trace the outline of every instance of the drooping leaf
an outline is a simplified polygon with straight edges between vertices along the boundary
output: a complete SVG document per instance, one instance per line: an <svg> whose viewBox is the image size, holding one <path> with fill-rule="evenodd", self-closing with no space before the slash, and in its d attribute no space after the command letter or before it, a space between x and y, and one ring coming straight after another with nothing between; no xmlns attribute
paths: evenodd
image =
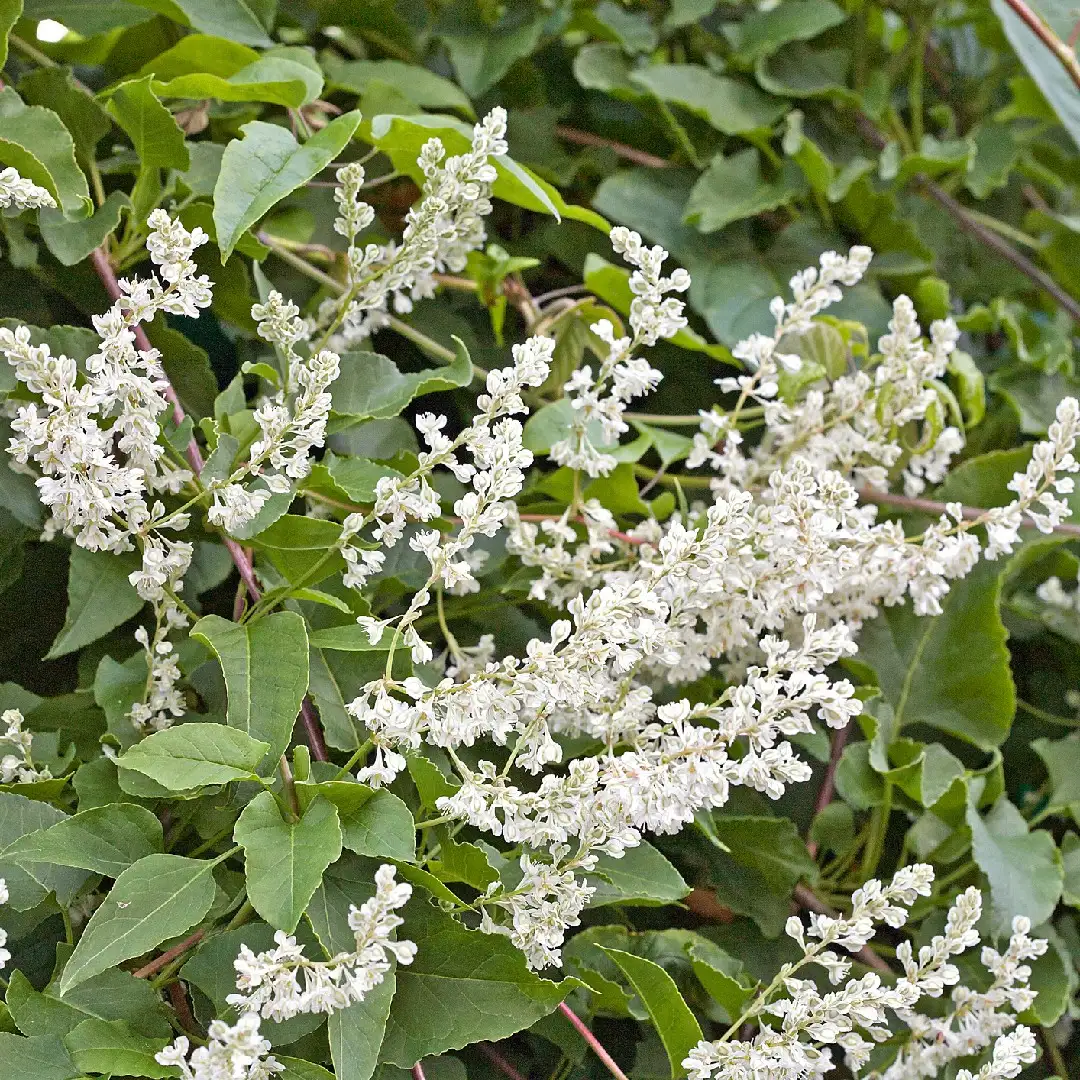
<svg viewBox="0 0 1080 1080"><path fill-rule="evenodd" d="M87 216L93 211L86 178L75 159L75 146L72 137L58 115L49 108L25 105L13 89L7 87L0 91L0 164L13 166L22 176L49 190L66 217L74 221Z"/></svg>
<svg viewBox="0 0 1080 1080"><path fill-rule="evenodd" d="M256 911L274 927L292 933L327 869L341 854L342 837L336 809L328 800L318 797L312 801L298 822L284 820L272 793L264 792L256 796L245 808L235 826L234 837L244 847L248 896Z"/></svg>
<svg viewBox="0 0 1080 1080"><path fill-rule="evenodd" d="M256 779L255 771L269 749L269 743L253 738L240 728L214 723L185 723L152 734L129 748L118 760L119 767L142 773L172 791L185 791L208 785L221 785L235 781Z"/></svg>
<svg viewBox="0 0 1080 1080"><path fill-rule="evenodd" d="M283 610L251 623L238 625L215 615L205 616L192 627L191 634L209 647L220 660L228 692L228 724L269 745L267 759L273 767L288 745L308 685L308 649L305 625L300 615Z"/></svg>
<svg viewBox="0 0 1080 1080"><path fill-rule="evenodd" d="M96 640L138 613L145 603L128 580L128 575L139 568L139 560L132 555L93 551L74 545L71 549L68 589L68 604L64 625L45 657L51 659L73 652Z"/></svg>
<svg viewBox="0 0 1080 1080"><path fill-rule="evenodd" d="M61 996L92 977L134 957L140 956L169 938L184 934L200 921L209 909L215 894L212 861L191 859L171 854L153 854L143 858L120 874L106 898L90 919L63 973L59 986Z"/></svg>
<svg viewBox="0 0 1080 1080"><path fill-rule="evenodd" d="M342 151L354 134L360 122L359 112L351 112L335 119L300 145L287 129L260 121L253 121L243 126L244 139L229 143L224 153L214 195L214 219L223 262L227 260L244 232L259 221L270 209L332 162Z"/></svg>
<svg viewBox="0 0 1080 1080"><path fill-rule="evenodd" d="M115 879L124 869L146 856L162 850L162 826L157 817L142 807L128 803L114 803L85 810L39 832L29 834L5 850L5 856L21 863L48 863L87 869Z"/></svg>
<svg viewBox="0 0 1080 1080"><path fill-rule="evenodd" d="M481 1040L499 1040L527 1026L554 1009L576 983L572 978L556 984L529 972L521 953L504 937L471 931L415 895L405 909L406 922L399 935L415 942L419 952L411 965L397 968L397 986L380 1055L382 1059L409 1069L416 1061Z"/></svg>
<svg viewBox="0 0 1080 1080"><path fill-rule="evenodd" d="M604 952L615 962L627 978L644 1004L665 1048L669 1061L673 1080L686 1072L681 1063L703 1037L701 1029L694 1015L683 999L670 975L661 967L651 961L617 949L603 948Z"/></svg>
<svg viewBox="0 0 1080 1080"><path fill-rule="evenodd" d="M993 920L996 933L1010 933L1012 919L1017 915L1026 915L1034 926L1046 921L1052 913L1061 895L1063 884L1063 868L1061 856L1050 832L1037 829L1029 832L1027 823L1013 804L1002 796L984 819L971 804L967 810L967 822L972 834L972 851L976 862L990 882Z"/></svg>

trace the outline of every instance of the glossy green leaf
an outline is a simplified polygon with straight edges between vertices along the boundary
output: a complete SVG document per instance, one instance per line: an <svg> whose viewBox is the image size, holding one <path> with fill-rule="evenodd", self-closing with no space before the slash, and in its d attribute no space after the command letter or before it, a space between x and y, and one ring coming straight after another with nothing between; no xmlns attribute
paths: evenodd
<svg viewBox="0 0 1080 1080"><path fill-rule="evenodd" d="M12 88L0 89L0 164L14 167L22 176L47 189L67 218L77 220L88 216L93 211L86 178L76 161L74 141L59 116L49 108L25 105Z"/></svg>
<svg viewBox="0 0 1080 1080"><path fill-rule="evenodd" d="M607 855L600 855L594 872L600 880L590 879L596 890L588 906L593 907L614 903L645 903L664 904L677 902L687 895L690 889L673 865L652 844L642 841L638 846L628 849L617 859Z"/></svg>
<svg viewBox="0 0 1080 1080"><path fill-rule="evenodd" d="M213 614L205 617L192 626L191 634L210 648L220 661L228 693L227 725L268 744L267 760L272 768L287 747L308 685L308 651L306 630L302 617L292 612L282 611L240 626Z"/></svg>
<svg viewBox="0 0 1080 1080"><path fill-rule="evenodd" d="M239 780L255 780L255 771L269 749L269 743L253 738L240 728L214 723L185 723L152 734L129 748L118 760L119 767L142 773L172 791L186 791L208 785L220 785Z"/></svg>
<svg viewBox="0 0 1080 1080"><path fill-rule="evenodd" d="M407 806L396 796L384 789L373 793L372 797L355 809L339 810L344 846L359 855L408 861L415 859L415 823Z"/></svg>
<svg viewBox="0 0 1080 1080"><path fill-rule="evenodd" d="M133 555L93 551L74 545L71 549L67 609L64 625L46 656L46 660L69 654L100 638L138 613L145 604L128 580L128 575L139 568L139 559Z"/></svg>
<svg viewBox="0 0 1080 1080"><path fill-rule="evenodd" d="M475 116L470 98L453 82L420 66L390 59L376 60L356 60L326 63L328 81L332 87L363 95L373 83L381 83L392 87L421 109L450 109L461 112L470 118Z"/></svg>
<svg viewBox="0 0 1080 1080"><path fill-rule="evenodd" d="M604 952L615 962L627 978L647 1009L650 1018L662 1041L670 1063L672 1077L676 1078L686 1074L682 1064L689 1052L704 1038L699 1024L679 992L674 982L664 969L651 961L617 949L603 948Z"/></svg>
<svg viewBox="0 0 1080 1080"><path fill-rule="evenodd" d="M37 906L52 891L63 901L68 903L88 876L82 871L49 864L32 864L25 866L3 854L0 858L0 877L5 880L9 894L9 906L16 911L27 911ZM68 816L48 804L11 792L0 792L0 852L23 841L27 837L65 820Z"/></svg>
<svg viewBox="0 0 1080 1080"><path fill-rule="evenodd" d="M134 957L141 956L167 939L184 934L199 922L209 909L215 894L212 861L191 859L171 854L153 854L143 858L120 874L101 906L93 914L64 970L59 986L61 995L96 975Z"/></svg>
<svg viewBox="0 0 1080 1080"><path fill-rule="evenodd" d="M299 821L285 821L273 795L264 791L256 796L244 809L234 828L235 840L244 847L248 897L257 912L274 927L292 933L320 883L325 869L341 855L342 837L336 808L321 796L312 801Z"/></svg>
<svg viewBox="0 0 1080 1080"><path fill-rule="evenodd" d="M244 232L259 221L270 209L332 162L345 148L360 123L360 113L352 112L337 118L300 145L287 129L260 121L253 121L243 126L244 139L229 143L224 153L214 195L214 219L223 262L227 260Z"/></svg>
<svg viewBox="0 0 1080 1080"><path fill-rule="evenodd" d="M112 130L112 121L108 113L85 86L77 85L70 69L41 67L20 78L18 85L19 94L27 105L46 106L58 115L73 139L78 161L85 166L94 158L97 145L103 137Z"/></svg>
<svg viewBox="0 0 1080 1080"><path fill-rule="evenodd" d="M23 6L23 0L0 0L0 69L6 62L8 51L8 35L22 14Z"/></svg>
<svg viewBox="0 0 1080 1080"><path fill-rule="evenodd" d="M481 1040L499 1040L527 1026L553 1010L576 983L571 979L556 983L541 978L527 969L521 953L504 937L469 930L416 895L405 908L406 923L399 933L417 944L417 956L408 967L398 967L397 984L380 1058L409 1069L416 1061Z"/></svg>
<svg viewBox="0 0 1080 1080"><path fill-rule="evenodd" d="M246 45L269 46L273 43L254 9L261 7L256 0L249 3L244 0L169 0L165 12L170 17L206 34L213 35ZM130 0L153 11L162 11L162 0Z"/></svg>
<svg viewBox="0 0 1080 1080"><path fill-rule="evenodd" d="M115 879L125 869L145 856L162 850L162 826L157 817L142 807L128 803L114 803L89 809L62 820L42 831L31 833L5 850L4 857L23 863L48 863L90 870Z"/></svg>

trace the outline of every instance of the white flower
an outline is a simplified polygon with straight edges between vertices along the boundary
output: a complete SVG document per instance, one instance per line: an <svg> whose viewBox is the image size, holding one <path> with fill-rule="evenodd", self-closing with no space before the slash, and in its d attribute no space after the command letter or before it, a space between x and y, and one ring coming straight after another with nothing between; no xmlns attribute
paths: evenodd
<svg viewBox="0 0 1080 1080"><path fill-rule="evenodd" d="M189 1055L189 1040L181 1035L170 1045L155 1055L155 1060L161 1065L178 1068L183 1080L268 1080L275 1075L284 1071L285 1067L270 1055L271 1043L259 1034L259 1018L257 1014L249 1013L241 1016L235 1025L231 1026L217 1019L209 1024L207 1045L195 1048Z"/></svg>
<svg viewBox="0 0 1080 1080"><path fill-rule="evenodd" d="M56 203L52 195L45 189L24 178L11 166L0 171L0 208L13 208L20 210L35 208L56 208Z"/></svg>

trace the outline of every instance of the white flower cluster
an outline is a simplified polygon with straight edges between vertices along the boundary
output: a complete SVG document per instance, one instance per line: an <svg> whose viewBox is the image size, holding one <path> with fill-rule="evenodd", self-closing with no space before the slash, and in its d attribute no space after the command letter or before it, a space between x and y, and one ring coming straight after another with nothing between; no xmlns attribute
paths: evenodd
<svg viewBox="0 0 1080 1080"><path fill-rule="evenodd" d="M1034 1034L1021 1026L1009 1035L1017 1014L1030 1005L1035 994L1024 986L1031 971L1019 962L1045 952L1046 942L1027 938L1028 921L1017 919L1009 948L1004 956L985 946L981 957L996 980L984 994L960 985L960 970L951 960L980 943L976 927L982 912L981 893L972 887L958 896L948 914L945 930L919 949L917 957L907 940L896 951L905 973L890 987L874 971L849 982L850 961L841 958L832 947L855 953L867 945L879 923L902 928L917 897L930 895L934 875L930 865L918 864L900 869L888 885L872 879L852 895L852 913L846 917L811 915L809 928L793 915L786 930L804 952L799 961L784 964L772 982L756 997L720 1040L699 1042L683 1063L691 1080L720 1076L727 1080L753 1080L765 1076L796 1080L823 1075L833 1069L830 1046L842 1048L847 1066L856 1076L867 1063L874 1044L896 1039L888 1024L890 1013L906 1023L910 1032L890 1066L871 1075L886 1080L921 1080L940 1075L949 1061L982 1051L997 1039L991 1060L977 1075L980 1080L1003 1080L1017 1076L1022 1064L1035 1060ZM913 1009L923 996L938 998L951 986L954 1009L944 1018L930 1020ZM811 980L794 977L798 970L811 963L824 967L837 991L822 994ZM759 1031L750 1039L738 1039L744 1023L757 1019ZM762 1020L766 1015L780 1019L776 1027ZM1008 1004L1014 1013L1000 1011Z"/></svg>
<svg viewBox="0 0 1080 1080"><path fill-rule="evenodd" d="M414 301L434 295L434 274L446 270L460 273L470 252L482 246L486 237L482 219L491 213L491 190L498 174L490 159L506 154L506 111L497 106L474 127L469 152L447 158L442 141L434 136L423 145L417 162L425 177L420 200L408 211L401 241L360 246L356 237L374 220L374 211L361 197L365 170L358 164L343 166L337 174L340 185L335 196L340 212L334 229L349 240L347 259L347 289L343 299L328 299L319 311L319 322L330 326L332 346L341 350L383 325L389 301L398 313L410 312Z"/></svg>
<svg viewBox="0 0 1080 1080"><path fill-rule="evenodd" d="M4 710L0 720L6 727L4 734L0 735L0 744L7 743L12 747L14 752L7 753L0 760L0 782L5 784L14 783L30 783L51 778L50 769L34 765L32 759L32 734L23 728L24 718L20 710L14 709Z"/></svg>
<svg viewBox="0 0 1080 1080"><path fill-rule="evenodd" d="M84 372L69 356L53 356L48 344L32 345L28 328L0 329L0 350L14 367L17 378L40 400L18 406L9 451L21 465L33 460L41 472L37 485L41 500L51 510L55 525L87 549L121 551L132 548L132 538L165 512L160 505L147 506L147 494L177 491L192 475L171 463L160 440L159 415L168 407L164 394L168 386L156 350L136 351L132 328L161 311L193 317L211 302L209 279L198 275L190 253L208 238L199 227L189 233L160 209L150 214L148 248L160 276L119 283L123 294L104 316L94 316L94 326L101 338L100 349L86 360Z"/></svg>
<svg viewBox="0 0 1080 1080"><path fill-rule="evenodd" d="M0 171L0 208L13 208L19 211L34 208L56 208L56 202L52 195L44 188L21 176L15 168L9 167Z"/></svg>
<svg viewBox="0 0 1080 1080"><path fill-rule="evenodd" d="M629 286L634 295L629 316L633 337L616 337L613 323L601 318L589 328L605 347L606 354L595 377L589 364L577 369L563 388L574 412L569 433L551 447L550 456L557 464L585 472L588 476L606 476L616 467L617 459L601 447L613 445L629 428L623 416L628 402L655 389L663 376L642 358L631 355L639 345L654 345L658 340L674 336L686 323L683 302L665 294L686 291L690 285L689 274L679 267L668 277L661 276L662 266L669 253L660 246L646 247L638 234L620 226L611 231L612 247L636 268L631 276Z"/></svg>
<svg viewBox="0 0 1080 1080"><path fill-rule="evenodd" d="M395 882L395 867L383 864L375 874L376 893L358 908L351 904L348 921L355 938L354 950L340 953L324 963L305 958L302 946L292 937L280 931L275 934L276 948L257 954L244 945L235 962L238 992L227 999L243 1015L282 1020L304 1013L333 1013L361 1000L384 979L391 966L391 958L402 964L410 964L417 950L412 941L393 941L390 935L404 920L394 912L407 902L412 892L411 885Z"/></svg>
<svg viewBox="0 0 1080 1080"><path fill-rule="evenodd" d="M285 1071L285 1067L269 1054L271 1043L259 1034L259 1017L252 1012L241 1017L233 1027L219 1020L211 1021L208 1031L208 1043L189 1052L189 1040L181 1035L170 1045L155 1055L155 1060L163 1066L177 1068L182 1080L270 1080L274 1076Z"/></svg>

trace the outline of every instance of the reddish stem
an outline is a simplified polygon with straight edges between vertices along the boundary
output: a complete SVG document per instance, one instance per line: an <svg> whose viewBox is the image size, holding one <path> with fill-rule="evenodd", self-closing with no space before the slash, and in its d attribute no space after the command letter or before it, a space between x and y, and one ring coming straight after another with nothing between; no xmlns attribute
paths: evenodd
<svg viewBox="0 0 1080 1080"><path fill-rule="evenodd" d="M183 985L179 980L167 986L168 996L182 1028L189 1032L197 1032L197 1025L194 1017Z"/></svg>
<svg viewBox="0 0 1080 1080"><path fill-rule="evenodd" d="M617 156L649 168L669 168L672 164L665 159L620 142L595 134L564 125L556 125L555 130L556 135L565 140L583 146L610 148Z"/></svg>
<svg viewBox="0 0 1080 1080"><path fill-rule="evenodd" d="M794 900L802 907L820 914L835 918L838 913L815 894L807 885L799 883L794 890ZM891 969L886 961L872 950L869 946L865 946L853 955L865 965L882 973L891 973Z"/></svg>
<svg viewBox="0 0 1080 1080"><path fill-rule="evenodd" d="M222 536L224 544L252 601L257 603L262 595L254 572L252 560L240 543L226 536ZM309 699L305 697L301 712L302 719L313 756L318 760L329 760L317 713ZM113 303L123 296L116 275L105 250L99 247L91 253L90 260L97 275ZM185 413L174 387L167 381L164 397L172 404L174 422L179 426L185 420ZM196 440L192 437L186 449L186 456L194 472L199 475L205 462ZM132 328L137 348L142 351L152 351L153 347L141 325L137 324Z"/></svg>
<svg viewBox="0 0 1080 1080"><path fill-rule="evenodd" d="M850 733L852 721L832 733L830 756L824 779L815 804L815 816L821 813L832 801L835 791L835 773ZM816 857L818 850L817 841L811 840L806 844L811 857Z"/></svg>
<svg viewBox="0 0 1080 1080"><path fill-rule="evenodd" d="M136 970L133 974L135 978L148 978L154 975L201 940L205 934L201 928L181 942L167 950L145 966Z"/></svg>
<svg viewBox="0 0 1080 1080"><path fill-rule="evenodd" d="M420 1061L417 1061L412 1068L411 1072L415 1080L426 1080L425 1074Z"/></svg>
<svg viewBox="0 0 1080 1080"><path fill-rule="evenodd" d="M1080 88L1080 62L1073 51L1074 39L1078 30L1074 28L1068 43L1062 41L1047 23L1023 0L1006 0L1006 3L1052 53L1078 88Z"/></svg>
<svg viewBox="0 0 1080 1080"><path fill-rule="evenodd" d="M476 1044L479 1051L483 1054L510 1080L526 1080L523 1074L519 1071L489 1043L481 1042Z"/></svg>
<svg viewBox="0 0 1080 1080"><path fill-rule="evenodd" d="M564 1001L559 1004L559 1009L575 1028L601 1061L617 1080L628 1080L626 1075L591 1031Z"/></svg>

